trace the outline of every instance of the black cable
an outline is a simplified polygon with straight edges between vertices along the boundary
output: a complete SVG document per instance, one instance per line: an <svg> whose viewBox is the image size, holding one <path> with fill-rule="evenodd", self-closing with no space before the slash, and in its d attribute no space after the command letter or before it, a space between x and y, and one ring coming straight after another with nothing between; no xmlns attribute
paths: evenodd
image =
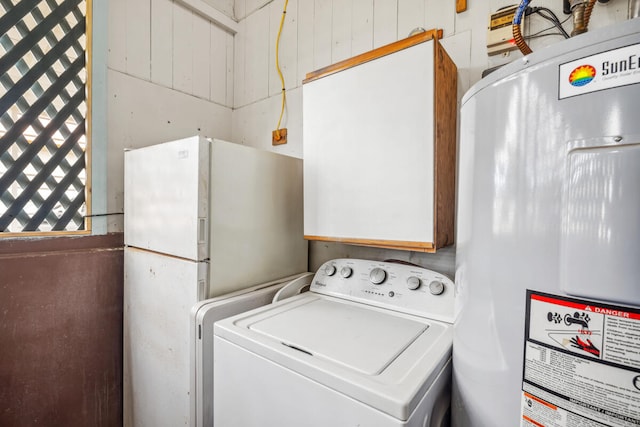
<svg viewBox="0 0 640 427"><path fill-rule="evenodd" d="M542 17L544 19L549 21L561 32L564 37L568 39L571 36L567 33L562 26L563 23L567 21L570 17L561 22L552 10L548 8L544 7L527 7L525 14L528 15L535 13Z"/></svg>
<svg viewBox="0 0 640 427"><path fill-rule="evenodd" d="M556 25L549 27L541 30L537 32L526 37L527 38L536 38L534 37L546 31L552 30L553 29L558 27L554 26ZM571 15L560 23L560 24L564 24L566 22L570 19L571 19ZM558 33L554 33L549 35L559 35L564 37L564 34Z"/></svg>
<svg viewBox="0 0 640 427"><path fill-rule="evenodd" d="M556 28L553 26L552 26L539 31L535 33L528 36L526 36L530 38L535 37L545 32ZM563 36L563 34L559 33L551 33L549 34Z"/></svg>
<svg viewBox="0 0 640 427"><path fill-rule="evenodd" d="M559 19L552 10L546 7L534 7L533 9L537 10L535 11L539 11L541 10L546 12L550 14L552 18L553 20L554 18L555 22L560 23Z"/></svg>
<svg viewBox="0 0 640 427"><path fill-rule="evenodd" d="M563 36L563 34L562 34L558 32L558 33L537 34L535 35L527 36L524 38L528 40L549 36Z"/></svg>
<svg viewBox="0 0 640 427"><path fill-rule="evenodd" d="M119 215L124 215L124 213L122 212L114 212L112 213L93 214L91 215L84 215L84 218L90 218L101 217Z"/></svg>
<svg viewBox="0 0 640 427"><path fill-rule="evenodd" d="M566 39L570 38L569 34L566 32L562 26L562 24L554 13L554 12L549 9L545 7L537 7L535 13L536 13L545 19L553 23L556 28L563 34ZM541 12L549 13L549 15L545 14Z"/></svg>

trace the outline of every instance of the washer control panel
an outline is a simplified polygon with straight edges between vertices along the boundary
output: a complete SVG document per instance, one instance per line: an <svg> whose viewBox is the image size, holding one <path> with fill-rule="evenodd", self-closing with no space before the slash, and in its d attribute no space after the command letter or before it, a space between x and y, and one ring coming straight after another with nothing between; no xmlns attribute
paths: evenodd
<svg viewBox="0 0 640 427"><path fill-rule="evenodd" d="M447 277L440 273L417 266L391 262L372 261L356 259L336 259L327 262L321 266L315 275L310 290L320 294L328 295L433 319L453 323L454 313L454 283Z"/></svg>

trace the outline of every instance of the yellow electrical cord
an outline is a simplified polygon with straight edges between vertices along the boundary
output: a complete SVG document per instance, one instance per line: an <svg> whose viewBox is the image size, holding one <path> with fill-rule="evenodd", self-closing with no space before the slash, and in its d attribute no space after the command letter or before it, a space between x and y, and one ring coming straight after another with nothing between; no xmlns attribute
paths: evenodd
<svg viewBox="0 0 640 427"><path fill-rule="evenodd" d="M276 129L276 139L280 140L280 127L282 119L284 114L286 102L286 93L284 77L279 64L279 45L282 31L286 15L286 11L288 3L288 0L285 0L282 16L276 41L275 59L277 71L281 81L282 91L282 106L280 115Z"/></svg>

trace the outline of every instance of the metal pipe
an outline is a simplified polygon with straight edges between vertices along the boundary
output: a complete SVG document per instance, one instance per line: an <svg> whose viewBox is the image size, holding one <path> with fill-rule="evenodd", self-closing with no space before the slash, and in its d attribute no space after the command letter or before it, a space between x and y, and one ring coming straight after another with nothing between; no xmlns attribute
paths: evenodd
<svg viewBox="0 0 640 427"><path fill-rule="evenodd" d="M582 33L586 32L586 29L584 15L586 4L585 0L571 0L571 9L573 21L573 29L571 33L572 37Z"/></svg>
<svg viewBox="0 0 640 427"><path fill-rule="evenodd" d="M640 0L629 0L629 19L637 18L640 17Z"/></svg>
<svg viewBox="0 0 640 427"><path fill-rule="evenodd" d="M515 43L523 55L527 55L533 52L532 51L524 39L522 35L520 26L522 22L522 18L525 14L526 9L531 0L522 0L516 11L514 15L514 19L512 25L512 32L514 39Z"/></svg>
<svg viewBox="0 0 640 427"><path fill-rule="evenodd" d="M596 2L596 0L589 0L587 5L585 9L585 13L584 17L585 23L584 22L585 27L585 31L588 31L588 28L590 20L591 15Z"/></svg>
<svg viewBox="0 0 640 427"><path fill-rule="evenodd" d="M583 33L587 31L591 13L596 2L596 0L570 0L571 7L571 11L573 16L573 29L570 36L574 36Z"/></svg>

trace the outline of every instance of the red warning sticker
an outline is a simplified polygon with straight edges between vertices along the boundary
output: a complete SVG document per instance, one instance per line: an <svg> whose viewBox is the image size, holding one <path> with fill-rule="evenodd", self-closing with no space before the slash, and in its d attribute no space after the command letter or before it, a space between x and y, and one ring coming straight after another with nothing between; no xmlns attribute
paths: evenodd
<svg viewBox="0 0 640 427"><path fill-rule="evenodd" d="M601 426L618 427L636 426L640 424L640 310L628 307L616 306L535 292L527 290L527 302L522 397L522 426L566 427L571 426L597 427Z"/></svg>

